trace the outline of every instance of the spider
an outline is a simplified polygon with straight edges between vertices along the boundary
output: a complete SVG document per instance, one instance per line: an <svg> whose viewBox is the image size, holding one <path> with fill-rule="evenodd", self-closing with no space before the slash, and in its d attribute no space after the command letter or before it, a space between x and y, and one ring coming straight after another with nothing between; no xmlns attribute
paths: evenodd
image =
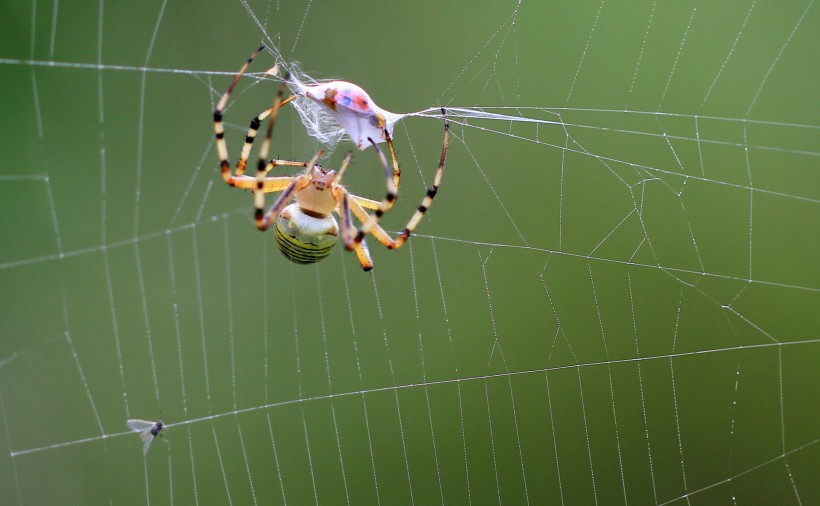
<svg viewBox="0 0 820 506"><path fill-rule="evenodd" d="M252 119L234 173L231 173L222 117L230 95L240 78L256 56L264 49L264 44L254 52L243 65L216 106L214 113L214 127L222 177L229 186L250 190L254 193L255 221L258 230L265 231L273 223L276 244L285 257L296 263L307 264L318 262L330 254L338 239L339 227L332 213L336 213L341 219L341 235L346 249L355 252L362 269L367 272L373 268L373 262L363 237L369 233L388 249L397 249L403 245L421 220L434 199L442 178L449 138L449 124L445 109L441 108L444 125L443 145L434 181L421 203L397 238L393 239L379 224L381 218L397 199L398 166L387 126L383 131L383 139L387 140L393 162L393 170L389 167L386 157L371 136L366 139L374 147L385 173L387 193L381 202L351 194L340 182L352 158L352 151L347 153L338 171L324 169L317 162L324 152L319 151L307 162L267 159L273 130L280 107L294 99L296 95L283 99L285 86L290 77L286 75L278 91L273 105ZM260 148L256 177L245 175L247 161L258 129L265 118L269 119L266 135ZM297 175L269 177L268 173L278 166L302 167L304 171ZM265 213L265 193L282 192L274 203ZM352 215L360 221L361 227L354 226Z"/></svg>

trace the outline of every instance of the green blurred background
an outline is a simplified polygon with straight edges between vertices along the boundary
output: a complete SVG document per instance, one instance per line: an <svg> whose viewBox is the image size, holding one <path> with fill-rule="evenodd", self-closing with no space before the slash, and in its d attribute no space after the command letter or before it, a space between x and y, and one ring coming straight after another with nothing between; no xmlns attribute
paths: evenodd
<svg viewBox="0 0 820 506"><path fill-rule="evenodd" d="M820 20L814 1L662 2L344 2L100 2L11 2L0 17L0 108L3 112L0 218L0 496L2 504L619 504L820 504L820 372L820 198L818 56ZM406 113L432 107L506 107L492 112L546 122L454 119L444 181L434 206L405 249L390 252L370 240L375 270L362 274L355 257L341 249L314 267L290 265L252 224L252 196L220 183L210 113L236 70L261 40L317 78L343 78L360 84L387 110ZM441 144L440 120L408 117L394 132L403 174L400 201L383 221L388 230L401 230L432 180ZM234 161L250 118L271 103L276 82L242 79L226 114L228 148ZM318 149L292 110L283 110L274 138L274 156L306 160ZM372 149L357 154L345 182L356 193L381 199L384 180ZM170 444L155 442L144 460L139 438L125 431L126 418L164 419ZM277 61L265 52L250 71L263 72ZM350 144L344 142L324 163L336 165Z"/></svg>

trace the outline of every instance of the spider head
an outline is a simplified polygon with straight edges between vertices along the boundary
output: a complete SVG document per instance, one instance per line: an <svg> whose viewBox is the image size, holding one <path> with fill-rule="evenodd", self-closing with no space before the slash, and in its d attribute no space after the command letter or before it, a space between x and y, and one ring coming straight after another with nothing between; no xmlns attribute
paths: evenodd
<svg viewBox="0 0 820 506"><path fill-rule="evenodd" d="M276 244L284 256L295 263L306 264L318 262L330 254L338 239L339 229L336 221L331 214L322 215L300 207L299 203L293 203L284 208L277 219L275 227L275 236Z"/></svg>
<svg viewBox="0 0 820 506"><path fill-rule="evenodd" d="M333 189L336 183L336 175L335 171L322 169L319 165L315 165L306 172L310 179L309 183L304 187L299 189L295 195L296 202L298 203L300 208L311 216L322 217L331 213L336 208L336 201L333 195Z"/></svg>

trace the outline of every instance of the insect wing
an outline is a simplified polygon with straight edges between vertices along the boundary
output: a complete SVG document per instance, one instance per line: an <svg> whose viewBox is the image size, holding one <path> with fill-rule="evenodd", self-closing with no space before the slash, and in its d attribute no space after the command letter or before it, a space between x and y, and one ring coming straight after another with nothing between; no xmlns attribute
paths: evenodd
<svg viewBox="0 0 820 506"><path fill-rule="evenodd" d="M127 422L127 427L131 430L135 432L139 432L150 431L154 426L157 422L134 419L128 419Z"/></svg>
<svg viewBox="0 0 820 506"><path fill-rule="evenodd" d="M144 441L144 456L146 456L150 446L155 436L150 431L144 431L141 435L141 436Z"/></svg>

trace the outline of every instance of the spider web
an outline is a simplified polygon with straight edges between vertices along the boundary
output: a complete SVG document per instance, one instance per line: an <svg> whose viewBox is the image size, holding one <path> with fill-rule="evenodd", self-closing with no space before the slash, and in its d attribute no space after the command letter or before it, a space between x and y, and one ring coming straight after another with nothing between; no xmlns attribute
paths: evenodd
<svg viewBox="0 0 820 506"><path fill-rule="evenodd" d="M2 206L0 385L0 494L8 503L361 504L819 503L818 385L820 281L820 145L817 95L818 13L813 1L677 2L582 2L545 6L530 1L490 7L440 2L351 6L312 0L293 7L277 2L115 4L103 1L78 5L34 1L8 6L0 62L5 92L0 99L8 127L3 139ZM270 46L238 86L225 115L229 153L235 161L250 118L271 103L277 84L264 72L277 62L296 63L315 78L344 78L363 86L384 108L409 114L394 131L403 171L400 199L382 223L400 231L431 183L441 143L440 105L449 108L451 141L442 187L434 205L405 247L392 253L370 240L375 270L363 274L353 256L341 250L313 267L290 265L253 225L251 194L226 187L217 174L210 112L238 67L261 40ZM321 146L295 112L284 108L274 133L273 156L306 160ZM373 151L357 152L345 182L354 193L381 199L385 185ZM141 440L124 426L127 418L164 419L170 444L155 441L143 460ZM324 164L337 165L347 147L343 139Z"/></svg>

